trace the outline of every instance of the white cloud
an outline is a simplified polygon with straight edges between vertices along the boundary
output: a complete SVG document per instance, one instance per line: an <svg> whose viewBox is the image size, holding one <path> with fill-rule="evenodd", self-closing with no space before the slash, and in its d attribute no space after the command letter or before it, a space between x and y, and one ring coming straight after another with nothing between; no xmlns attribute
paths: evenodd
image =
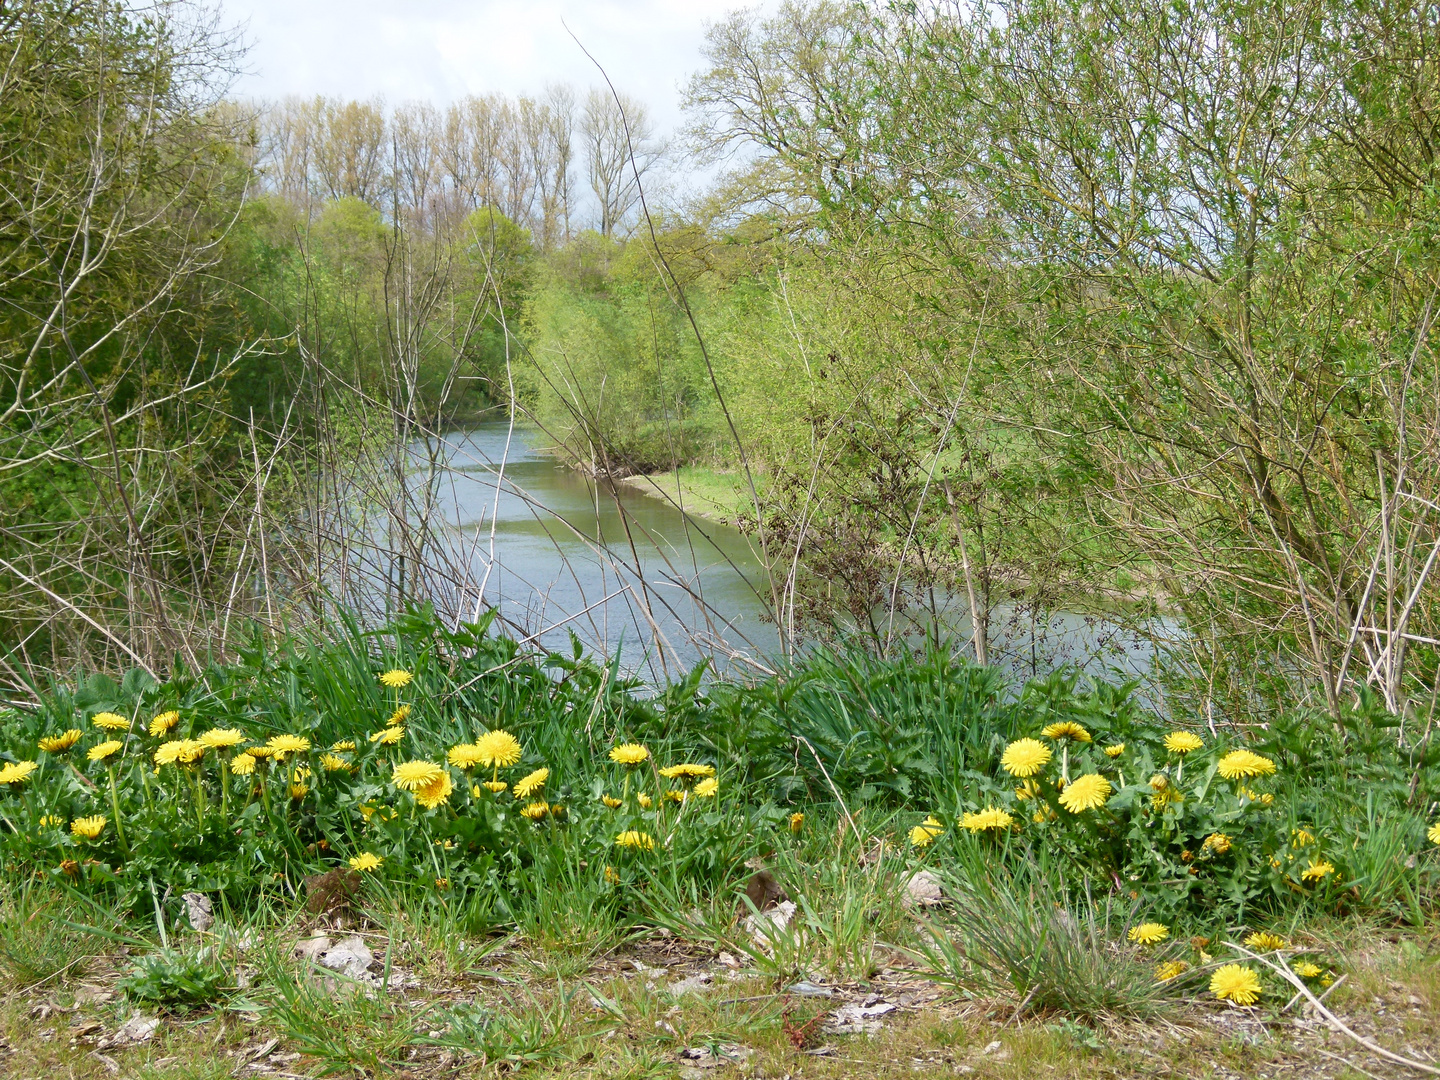
<svg viewBox="0 0 1440 1080"><path fill-rule="evenodd" d="M618 88L648 103L661 130L680 122L679 87L700 65L705 24L739 5L733 0L475 0L233 0L223 0L227 19L248 24L250 74L238 81L234 93L256 97L323 94L357 98L424 99L442 103L472 92L536 93L552 82L568 82L581 88L601 82L600 74L569 34L567 26L606 70Z"/></svg>

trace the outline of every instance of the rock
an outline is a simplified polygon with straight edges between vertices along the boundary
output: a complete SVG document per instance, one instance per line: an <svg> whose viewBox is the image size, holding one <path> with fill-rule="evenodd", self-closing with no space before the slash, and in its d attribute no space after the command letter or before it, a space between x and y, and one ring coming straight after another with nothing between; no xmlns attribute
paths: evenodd
<svg viewBox="0 0 1440 1080"><path fill-rule="evenodd" d="M159 1018L147 1017L138 1014L133 1016L111 1035L99 1040L96 1047L101 1050L130 1046L150 1041L154 1037L159 1025Z"/></svg>
<svg viewBox="0 0 1440 1080"><path fill-rule="evenodd" d="M299 941L295 946L293 952L296 957L314 962L320 962L321 958L332 948L332 941L328 936L321 934L315 934Z"/></svg>
<svg viewBox="0 0 1440 1080"><path fill-rule="evenodd" d="M749 914L741 924L758 948L768 948L773 938L789 926L797 910L795 903L787 900L767 911Z"/></svg>
<svg viewBox="0 0 1440 1080"><path fill-rule="evenodd" d="M754 1052L748 1048L733 1044L721 1044L714 1047L690 1047L681 1051L678 1056L688 1069L700 1076L699 1070L706 1070L745 1062ZM686 1075L687 1069L683 1067L680 1071L682 1076Z"/></svg>
<svg viewBox="0 0 1440 1080"><path fill-rule="evenodd" d="M373 954L360 937L352 935L327 950L320 959L320 963L325 967L352 979L363 979L374 959Z"/></svg>
<svg viewBox="0 0 1440 1080"><path fill-rule="evenodd" d="M187 917L193 929L202 934L214 924L211 899L206 895L196 892L187 892L182 895L182 899L185 904Z"/></svg>
<svg viewBox="0 0 1440 1080"><path fill-rule="evenodd" d="M713 975L707 972L691 976L670 985L667 990L673 997L680 997L686 994L704 991L709 989L713 980Z"/></svg>
<svg viewBox="0 0 1440 1080"><path fill-rule="evenodd" d="M722 965L734 971L740 969L742 965L740 960L727 951L721 951L717 957L717 961Z"/></svg>
<svg viewBox="0 0 1440 1080"><path fill-rule="evenodd" d="M906 881L903 902L907 908L929 908L943 903L944 895L940 880L937 875L927 870L919 870Z"/></svg>
<svg viewBox="0 0 1440 1080"><path fill-rule="evenodd" d="M806 981L801 981L787 987L786 992L801 996L824 997L829 997L833 995L832 989Z"/></svg>
<svg viewBox="0 0 1440 1080"><path fill-rule="evenodd" d="M879 1018L895 1010L897 1006L893 1003L881 1001L870 1005L855 1003L846 1004L833 1011L824 1027L825 1031L836 1034L873 1034L879 1031L882 1025Z"/></svg>

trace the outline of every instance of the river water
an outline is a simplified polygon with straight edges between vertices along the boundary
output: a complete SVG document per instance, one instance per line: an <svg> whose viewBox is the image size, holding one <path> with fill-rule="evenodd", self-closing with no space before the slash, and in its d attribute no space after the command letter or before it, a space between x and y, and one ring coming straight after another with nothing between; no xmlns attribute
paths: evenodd
<svg viewBox="0 0 1440 1080"><path fill-rule="evenodd" d="M740 666L760 672L775 667L780 640L768 619L769 583L750 539L732 527L684 514L668 501L624 485L612 486L563 466L543 451L543 434L499 421L448 434L440 445L445 469L436 515L469 580L452 600L468 618L495 605L510 632L558 652L569 652L572 632L588 647L620 658L624 670L659 682L711 656L720 671ZM1090 671L1143 675L1151 667L1153 643L1098 620L1060 611L1036 620L1030 612L1004 607L996 610L991 632L992 658L1022 678L1070 661ZM954 605L946 628L958 640L969 640L968 613Z"/></svg>

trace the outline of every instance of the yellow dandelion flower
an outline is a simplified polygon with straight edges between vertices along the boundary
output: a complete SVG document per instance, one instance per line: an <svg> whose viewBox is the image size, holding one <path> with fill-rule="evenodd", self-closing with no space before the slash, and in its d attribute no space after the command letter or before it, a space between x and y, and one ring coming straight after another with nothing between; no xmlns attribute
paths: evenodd
<svg viewBox="0 0 1440 1080"><path fill-rule="evenodd" d="M1323 880L1326 876L1336 873L1336 868L1328 861L1322 859L1318 860L1312 860L1307 868L1301 872L1302 880L1308 882L1317 882Z"/></svg>
<svg viewBox="0 0 1440 1080"><path fill-rule="evenodd" d="M103 815L95 815L75 819L71 822L70 831L74 836L85 839L96 839L104 829L107 823L107 818Z"/></svg>
<svg viewBox="0 0 1440 1080"><path fill-rule="evenodd" d="M609 758L614 762L630 767L638 765L649 758L649 751L645 746L634 743L616 745L609 753Z"/></svg>
<svg viewBox="0 0 1440 1080"><path fill-rule="evenodd" d="M41 817L38 824L41 828L58 827L64 825L65 821L64 817L60 815L46 815Z"/></svg>
<svg viewBox="0 0 1440 1080"><path fill-rule="evenodd" d="M962 826L973 833L977 833L988 830L997 830L1006 829L1012 826L1014 822L1013 816L1005 810L993 807L987 807L979 812L964 814L960 822Z"/></svg>
<svg viewBox="0 0 1440 1080"><path fill-rule="evenodd" d="M158 766L173 764L190 765L200 760L206 748L199 740L182 739L165 742L153 753L154 763Z"/></svg>
<svg viewBox="0 0 1440 1080"><path fill-rule="evenodd" d="M614 885L620 884L620 876L613 866L607 865L604 869L604 877L607 883Z"/></svg>
<svg viewBox="0 0 1440 1080"><path fill-rule="evenodd" d="M130 721L125 717L113 712L101 712L94 715L91 719L93 725L107 731L122 730L129 727Z"/></svg>
<svg viewBox="0 0 1440 1080"><path fill-rule="evenodd" d="M1220 833L1213 833L1206 838L1202 845L1202 851L1210 851L1218 855L1227 854L1232 848L1232 840L1228 835Z"/></svg>
<svg viewBox="0 0 1440 1080"><path fill-rule="evenodd" d="M148 732L151 737L159 738L164 736L177 725L180 719L179 711L170 710L161 713L152 718L148 727Z"/></svg>
<svg viewBox="0 0 1440 1080"><path fill-rule="evenodd" d="M1169 936L1169 928L1157 922L1145 922L1131 928L1128 933L1128 939L1133 943L1148 947L1158 944Z"/></svg>
<svg viewBox="0 0 1440 1080"><path fill-rule="evenodd" d="M805 819L804 812L795 812L790 815L789 820L789 826L792 834L797 834L802 830Z"/></svg>
<svg viewBox="0 0 1440 1080"><path fill-rule="evenodd" d="M291 799L297 801L303 799L310 789L306 784L298 782L294 782L289 785L289 795Z"/></svg>
<svg viewBox="0 0 1440 1080"><path fill-rule="evenodd" d="M601 799L603 805L611 809L619 808L622 804L622 800L605 794Z"/></svg>
<svg viewBox="0 0 1440 1080"><path fill-rule="evenodd" d="M1002 768L1013 776L1021 778L1027 778L1035 775L1050 761L1052 754L1050 749L1037 740L1030 738L1022 738L1009 744L1002 755L1001 764Z"/></svg>
<svg viewBox="0 0 1440 1080"><path fill-rule="evenodd" d="M247 776L253 773L257 763L256 759L247 751L236 755L229 763L230 773L241 776Z"/></svg>
<svg viewBox="0 0 1440 1080"><path fill-rule="evenodd" d="M383 745L394 745L401 741L406 731L403 727L387 727L370 735L369 742Z"/></svg>
<svg viewBox="0 0 1440 1080"><path fill-rule="evenodd" d="M487 756L477 744L471 743L462 743L450 748L447 754L447 760L450 765L466 771L480 764L488 764Z"/></svg>
<svg viewBox="0 0 1440 1080"><path fill-rule="evenodd" d="M259 762L276 756L275 751L268 746L262 745L255 745L247 748L244 752Z"/></svg>
<svg viewBox="0 0 1440 1080"><path fill-rule="evenodd" d="M1073 721L1061 721L1046 726L1041 733L1043 737L1055 740L1063 738L1078 742L1092 742L1092 736L1084 727Z"/></svg>
<svg viewBox="0 0 1440 1080"><path fill-rule="evenodd" d="M1114 744L1103 748L1103 752L1110 758L1115 758L1123 754L1127 744L1123 743Z"/></svg>
<svg viewBox="0 0 1440 1080"><path fill-rule="evenodd" d="M520 810L520 814L530 820L537 822L541 820L549 813L550 807L543 801L536 801L528 804Z"/></svg>
<svg viewBox="0 0 1440 1080"><path fill-rule="evenodd" d="M664 800L679 803L684 803L688 798L688 794L685 790L672 789L664 792Z"/></svg>
<svg viewBox="0 0 1440 1080"><path fill-rule="evenodd" d="M1292 970L1302 978L1308 979L1315 978L1322 974L1322 968L1312 962L1307 961L1303 961L1294 965Z"/></svg>
<svg viewBox="0 0 1440 1080"><path fill-rule="evenodd" d="M442 770L439 778L426 785L415 792L417 802L426 809L433 809L447 802L453 792L453 782L448 771Z"/></svg>
<svg viewBox="0 0 1440 1080"><path fill-rule="evenodd" d="M353 857L348 860L348 864L351 869L361 872L371 872L382 866L383 858L372 853L366 852Z"/></svg>
<svg viewBox="0 0 1440 1080"><path fill-rule="evenodd" d="M1036 810L1032 816L1032 821L1039 824L1055 820L1056 816L1053 810L1047 805Z"/></svg>
<svg viewBox="0 0 1440 1080"><path fill-rule="evenodd" d="M401 689L409 685L413 679L413 675L408 671L401 669L392 669L381 673L378 677L380 682L389 689Z"/></svg>
<svg viewBox="0 0 1440 1080"><path fill-rule="evenodd" d="M403 724L411 714L412 708L409 704L402 704L393 712L386 722L386 726L397 726Z"/></svg>
<svg viewBox="0 0 1440 1080"><path fill-rule="evenodd" d="M1164 741L1164 745L1167 751L1181 755L1185 755L1203 748L1203 741L1193 733L1184 731L1176 731L1167 735Z"/></svg>
<svg viewBox="0 0 1440 1080"><path fill-rule="evenodd" d="M495 794L499 794L504 792L508 789L508 785L505 781L492 781L484 782L482 786L486 789Z"/></svg>
<svg viewBox="0 0 1440 1080"><path fill-rule="evenodd" d="M442 891L450 889L450 882L448 877L437 877L435 880L435 885L437 889Z"/></svg>
<svg viewBox="0 0 1440 1080"><path fill-rule="evenodd" d="M1294 847L1299 848L1305 847L1315 843L1315 837L1307 830L1303 828L1292 829L1292 838L1291 842Z"/></svg>
<svg viewBox="0 0 1440 1080"><path fill-rule="evenodd" d="M626 830L617 835L615 841L616 845L621 847L647 851L653 851L655 846L654 839L646 832L634 830Z"/></svg>
<svg viewBox="0 0 1440 1080"><path fill-rule="evenodd" d="M414 792L431 784L438 782L444 771L440 766L429 761L414 760L395 765L392 774L392 784L403 790Z"/></svg>
<svg viewBox="0 0 1440 1080"><path fill-rule="evenodd" d="M1059 797L1059 802L1065 809L1074 814L1104 806L1111 794L1112 787L1108 780L1097 774L1088 774L1078 778L1067 785L1065 789Z"/></svg>
<svg viewBox="0 0 1440 1080"><path fill-rule="evenodd" d="M38 767L37 762L25 760L7 764L0 768L0 785L18 784L24 782Z"/></svg>
<svg viewBox="0 0 1440 1080"><path fill-rule="evenodd" d="M292 734L279 734L267 740L266 745L271 751L276 760L283 760L285 755L293 753L303 753L309 751L311 747L310 739Z"/></svg>
<svg viewBox="0 0 1440 1080"><path fill-rule="evenodd" d="M81 730L72 728L58 735L43 737L37 743L39 749L48 753L57 753L68 751L78 742L82 735Z"/></svg>
<svg viewBox="0 0 1440 1080"><path fill-rule="evenodd" d="M652 804L652 799L647 793L639 792L636 796L637 801L642 808L647 809L651 808Z"/></svg>
<svg viewBox="0 0 1440 1080"><path fill-rule="evenodd" d="M1440 821L1438 821L1431 826L1427 832L1427 838L1436 845L1440 845Z"/></svg>
<svg viewBox="0 0 1440 1080"><path fill-rule="evenodd" d="M513 793L516 799L526 799L543 787L549 776L549 768L542 767L530 773L514 784Z"/></svg>
<svg viewBox="0 0 1440 1080"><path fill-rule="evenodd" d="M1156 981L1167 982L1179 976L1189 969L1189 963L1183 960L1173 960L1158 965L1155 972Z"/></svg>
<svg viewBox="0 0 1440 1080"><path fill-rule="evenodd" d="M1018 787L1013 791L1018 801L1027 801L1040 795L1040 786L1033 780L1026 780Z"/></svg>
<svg viewBox="0 0 1440 1080"><path fill-rule="evenodd" d="M922 824L914 827L910 830L909 837L911 843L914 847L923 848L931 844L943 831L943 826L934 816L929 816Z"/></svg>
<svg viewBox="0 0 1440 1080"><path fill-rule="evenodd" d="M1251 968L1238 964L1227 964L1216 970L1212 976L1210 983L1210 990L1216 998L1247 1006L1255 1003L1261 995L1261 984L1258 976Z"/></svg>
<svg viewBox="0 0 1440 1080"><path fill-rule="evenodd" d="M497 768L503 767L508 768L518 763L522 757L523 751L520 743L512 734L503 729L496 729L485 734L475 742L482 752L480 764Z"/></svg>
<svg viewBox="0 0 1440 1080"><path fill-rule="evenodd" d="M714 767L710 765L689 763L683 763L664 768L659 770L659 775L668 779L678 778L689 779L712 777L716 774Z"/></svg>
<svg viewBox="0 0 1440 1080"><path fill-rule="evenodd" d="M356 748L356 743L352 740L340 740L331 745L330 750L337 753L344 752L353 752Z"/></svg>
<svg viewBox="0 0 1440 1080"><path fill-rule="evenodd" d="M245 735L237 729L213 729L201 735L197 741L207 748L212 749L225 749L237 746L246 741Z"/></svg>
<svg viewBox="0 0 1440 1080"><path fill-rule="evenodd" d="M1244 945L1258 951L1269 952L1285 948L1287 944L1286 939L1269 932L1262 931L1252 933L1244 939Z"/></svg>
<svg viewBox="0 0 1440 1080"><path fill-rule="evenodd" d="M323 769L328 772L339 771L348 771L351 764L344 759L335 754L327 752L321 755L320 760Z"/></svg>
<svg viewBox="0 0 1440 1080"><path fill-rule="evenodd" d="M1220 759L1217 768L1221 776L1227 780L1234 780L1272 774L1277 770L1272 760L1244 749L1230 751Z"/></svg>
<svg viewBox="0 0 1440 1080"><path fill-rule="evenodd" d="M697 797L706 798L714 797L718 791L718 780L713 777L707 777L696 784L693 790L693 794Z"/></svg>

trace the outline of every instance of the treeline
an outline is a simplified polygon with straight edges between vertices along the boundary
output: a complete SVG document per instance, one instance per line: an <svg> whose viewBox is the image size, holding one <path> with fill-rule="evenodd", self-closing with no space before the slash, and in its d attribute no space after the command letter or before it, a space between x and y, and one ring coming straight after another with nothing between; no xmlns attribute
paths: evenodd
<svg viewBox="0 0 1440 1080"><path fill-rule="evenodd" d="M1219 721L1302 705L1334 718L1356 694L1373 693L1404 721L1398 739L1418 738L1432 719L1440 620L1434 571L1440 546L1440 385L1434 320L1440 287L1435 205L1440 26L1430 6L1307 0L1036 0L994 9L981 4L857 5L821 1L788 3L770 17L741 12L712 28L707 65L688 88L696 152L739 162L711 193L709 249L721 250L748 230L777 238L773 260L749 283L703 274L693 293L726 411L712 394L692 410L641 387L654 427L690 418L694 451L734 467L741 501L752 502L728 428L732 418L760 492L746 523L780 577L781 626L823 623L843 611L883 649L899 647L913 614L967 610L973 651L994 658L986 628L1018 615L1040 625L1064 607L1119 618L1162 645L1166 700ZM570 410L593 418L610 446L635 439L621 404L595 405L633 366L639 343L568 393ZM640 343L650 314L625 290L589 289L568 310L599 302ZM547 320L531 346L559 374L578 350ZM678 345L661 375L694 386L691 355Z"/></svg>
<svg viewBox="0 0 1440 1080"><path fill-rule="evenodd" d="M1424 730L1436 684L1440 397L1435 348L1440 30L1430 8L1317 0L1037 0L1007 7L790 2L768 17L740 12L711 28L706 65L689 84L689 158L725 171L690 203L656 197L679 153L653 136L637 103L557 88L533 98L476 97L447 106L294 100L253 108L223 101L218 76L235 58L216 35L86 2L30 2L0 15L11 63L0 95L3 376L0 559L11 674L110 652L156 664L177 650L230 649L242 619L317 617L363 595L448 602L471 586L432 515L443 466L431 435L503 404L542 426L562 454L610 476L699 464L724 471L772 580L765 590L786 644L845 625L885 652L948 623L981 660L994 660L1005 621L1044 627L1056 610L1100 614L1163 647L1158 694L1220 722L1301 707L1334 717L1360 692Z"/></svg>

